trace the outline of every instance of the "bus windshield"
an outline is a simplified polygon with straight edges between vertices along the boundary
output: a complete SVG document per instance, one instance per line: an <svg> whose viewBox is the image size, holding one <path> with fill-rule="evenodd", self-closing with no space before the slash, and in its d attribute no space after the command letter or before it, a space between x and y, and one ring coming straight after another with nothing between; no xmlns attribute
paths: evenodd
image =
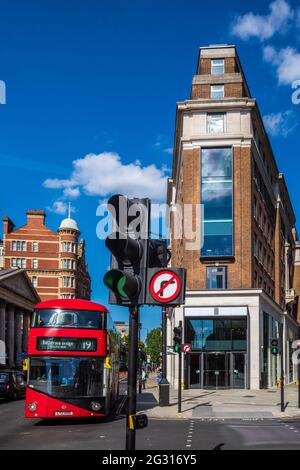
<svg viewBox="0 0 300 470"><path fill-rule="evenodd" d="M36 328L62 328L103 329L104 325L104 316L103 312L83 310L43 309L34 311L31 327Z"/></svg>
<svg viewBox="0 0 300 470"><path fill-rule="evenodd" d="M103 396L104 386L104 358L98 358L83 357L77 358L35 358L31 358L30 364L29 387L53 397L60 398L98 397Z"/></svg>

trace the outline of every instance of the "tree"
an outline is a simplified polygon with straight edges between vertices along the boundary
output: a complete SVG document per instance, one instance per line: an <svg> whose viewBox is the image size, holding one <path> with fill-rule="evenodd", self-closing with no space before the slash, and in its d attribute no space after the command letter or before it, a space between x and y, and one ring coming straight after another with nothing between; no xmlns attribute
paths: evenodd
<svg viewBox="0 0 300 470"><path fill-rule="evenodd" d="M151 362L158 364L160 363L162 347L161 338L161 328L159 327L152 330L148 333L146 341L147 347L147 354L149 354L151 358Z"/></svg>
<svg viewBox="0 0 300 470"><path fill-rule="evenodd" d="M139 341L138 346L138 347L142 354L141 355L141 359L143 359L146 355L146 347L144 343L145 342ZM129 335L128 335L124 337L124 342L126 353L126 364L128 368L128 353L129 339Z"/></svg>

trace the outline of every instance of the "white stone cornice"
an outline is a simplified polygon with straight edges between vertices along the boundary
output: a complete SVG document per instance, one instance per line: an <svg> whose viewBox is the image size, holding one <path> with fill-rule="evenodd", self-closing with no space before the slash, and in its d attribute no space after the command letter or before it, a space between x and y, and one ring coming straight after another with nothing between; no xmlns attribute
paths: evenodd
<svg viewBox="0 0 300 470"><path fill-rule="evenodd" d="M225 111L234 110L248 110L254 108L256 105L256 100L251 98L238 98L234 99L230 98L218 100L206 99L188 100L181 102L177 102L177 110L179 113L198 110L211 112L212 110L217 111L215 110L221 109Z"/></svg>
<svg viewBox="0 0 300 470"><path fill-rule="evenodd" d="M203 84L219 84L243 83L243 79L241 74L239 73L225 73L227 74L217 75L206 74L200 75L195 75L193 78L192 84L194 85Z"/></svg>

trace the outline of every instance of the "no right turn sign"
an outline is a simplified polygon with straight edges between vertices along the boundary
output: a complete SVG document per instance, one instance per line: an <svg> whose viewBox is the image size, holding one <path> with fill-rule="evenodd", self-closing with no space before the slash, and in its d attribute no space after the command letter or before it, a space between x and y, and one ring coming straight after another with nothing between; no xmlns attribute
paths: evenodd
<svg viewBox="0 0 300 470"><path fill-rule="evenodd" d="M147 283L146 304L151 305L180 305L184 304L185 298L186 270L182 268L167 268L163 269L155 268L151 268L147 270Z"/></svg>

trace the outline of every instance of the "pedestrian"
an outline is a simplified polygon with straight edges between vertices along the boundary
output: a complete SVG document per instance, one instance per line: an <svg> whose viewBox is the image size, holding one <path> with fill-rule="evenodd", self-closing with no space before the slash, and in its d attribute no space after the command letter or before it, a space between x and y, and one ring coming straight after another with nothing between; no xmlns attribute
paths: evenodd
<svg viewBox="0 0 300 470"><path fill-rule="evenodd" d="M158 370L158 374L156 378L156 383L159 385L162 379L162 370L160 367Z"/></svg>
<svg viewBox="0 0 300 470"><path fill-rule="evenodd" d="M142 368L142 386L144 390L146 387L146 373L144 368Z"/></svg>

